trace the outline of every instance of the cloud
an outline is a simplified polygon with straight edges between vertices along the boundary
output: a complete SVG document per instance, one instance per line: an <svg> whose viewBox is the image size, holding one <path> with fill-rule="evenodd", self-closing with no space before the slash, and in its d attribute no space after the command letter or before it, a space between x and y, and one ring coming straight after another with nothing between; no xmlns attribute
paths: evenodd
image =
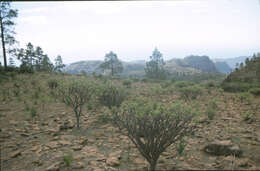
<svg viewBox="0 0 260 171"><path fill-rule="evenodd" d="M84 1L86 2L64 2L64 4L63 4L65 8L68 12L78 12L78 13L82 12L86 12L88 11L97 14L113 14L122 12L126 7L126 6L121 4L125 2L118 3L120 2L97 2L99 1L94 2L88 1L90 2Z"/></svg>
<svg viewBox="0 0 260 171"><path fill-rule="evenodd" d="M27 14L35 13L40 12L46 11L49 9L45 7L39 7L39 8L25 9L19 11L20 13Z"/></svg>
<svg viewBox="0 0 260 171"><path fill-rule="evenodd" d="M47 22L47 20L45 16L30 16L28 17L24 17L20 18L20 22L28 24L46 24Z"/></svg>

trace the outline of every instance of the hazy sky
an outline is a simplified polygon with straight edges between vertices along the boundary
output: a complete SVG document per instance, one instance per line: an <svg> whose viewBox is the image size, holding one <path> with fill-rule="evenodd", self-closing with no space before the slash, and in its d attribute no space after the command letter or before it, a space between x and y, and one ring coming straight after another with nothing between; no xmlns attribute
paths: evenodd
<svg viewBox="0 0 260 171"><path fill-rule="evenodd" d="M60 53L65 64L81 60L103 60L106 53L111 50L117 53L118 57L123 60L147 60L156 46L161 51L165 59L170 59L175 57L181 58L191 54L198 55L207 55L212 58L235 57L245 55L251 55L255 52L260 51L260 4L259 0L180 0L178 1L112 1L108 2L102 1L55 2L13 2L13 7L19 10L19 14L16 27L17 39L20 43L20 47L24 47L28 42L32 42L34 46L39 46L43 48L44 52L48 54L52 60Z"/></svg>

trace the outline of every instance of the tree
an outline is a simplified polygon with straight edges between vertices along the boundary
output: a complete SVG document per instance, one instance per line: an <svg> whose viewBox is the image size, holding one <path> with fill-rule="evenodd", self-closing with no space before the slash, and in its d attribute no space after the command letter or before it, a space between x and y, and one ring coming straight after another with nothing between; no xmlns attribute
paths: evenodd
<svg viewBox="0 0 260 171"><path fill-rule="evenodd" d="M33 47L32 43L29 42L27 45L27 48L25 52L26 54L27 59L28 57L28 65L32 68L35 63L35 58L34 45Z"/></svg>
<svg viewBox="0 0 260 171"><path fill-rule="evenodd" d="M163 56L160 51L156 48L155 49L153 52L152 56L150 56L150 61L146 63L146 65L145 72L148 78L157 79L165 79L166 77L166 70L164 68L165 63L163 59Z"/></svg>
<svg viewBox="0 0 260 171"><path fill-rule="evenodd" d="M73 80L66 83L64 83L58 86L58 91L57 89L58 95L58 97L61 97L62 101L63 102L67 105L73 108L77 122L77 127L79 130L79 125L80 117L82 113L82 107L83 107L85 103L89 101L91 97L93 92L93 88L92 84L88 81L82 80Z"/></svg>
<svg viewBox="0 0 260 171"><path fill-rule="evenodd" d="M37 71L41 71L42 67L41 64L43 60L43 55L44 57L43 50L42 51L41 47L37 46L34 54L35 56L35 70Z"/></svg>
<svg viewBox="0 0 260 171"><path fill-rule="evenodd" d="M17 49L16 52L17 59L21 61L21 65L23 66L30 67L32 68L33 64L33 62L35 59L35 54L33 45L29 42L26 46L26 49L22 48L21 49Z"/></svg>
<svg viewBox="0 0 260 171"><path fill-rule="evenodd" d="M11 9L10 2L2 2L1 0L0 5L0 21L2 46L4 62L4 66L6 69L7 65L6 49L6 45L12 46L10 45L12 45L16 42L14 37L13 35L15 34L13 26L15 25L14 21L12 20L18 16L18 10ZM10 48L8 52L12 52Z"/></svg>
<svg viewBox="0 0 260 171"><path fill-rule="evenodd" d="M247 57L245 61L246 66L248 66L248 65L250 61L248 57Z"/></svg>
<svg viewBox="0 0 260 171"><path fill-rule="evenodd" d="M15 65L15 63L12 57L9 57L9 66L14 67Z"/></svg>
<svg viewBox="0 0 260 171"><path fill-rule="evenodd" d="M31 42L29 42L26 46L26 49L20 48L22 49L16 49L15 56L16 54L17 59L21 61L22 64L20 65L23 67L28 67L32 69L33 70L40 71L44 71L48 72L53 71L54 66L53 65L50 60L47 54L44 54L44 53L41 47L37 46L35 49Z"/></svg>
<svg viewBox="0 0 260 171"><path fill-rule="evenodd" d="M60 55L58 55L55 59L55 71L61 71L62 68L66 66L64 65L62 59Z"/></svg>
<svg viewBox="0 0 260 171"><path fill-rule="evenodd" d="M114 76L114 75L123 71L123 66L122 64L117 57L117 55L111 51L109 51L111 52L105 55L105 59L104 64L103 62L100 66L100 68L104 69L108 69L111 70L111 75Z"/></svg>
<svg viewBox="0 0 260 171"><path fill-rule="evenodd" d="M54 66L51 62L48 56L49 55L44 54L46 55L43 55L43 57L42 61L40 65L41 65L41 71L50 72L52 72L54 68Z"/></svg>
<svg viewBox="0 0 260 171"><path fill-rule="evenodd" d="M130 139L137 148L143 157L149 162L151 171L154 171L156 167L157 161L162 153L172 144L177 142L181 140L184 136L193 131L194 127L190 124L194 115L191 109L185 106L178 104L174 104L170 107L161 104L155 103L150 103L142 99L137 99L132 102L123 103L120 109L113 109L113 119L116 125L122 133L129 137Z"/></svg>
<svg viewBox="0 0 260 171"><path fill-rule="evenodd" d="M240 68L241 70L244 66L243 62L241 62L240 64Z"/></svg>

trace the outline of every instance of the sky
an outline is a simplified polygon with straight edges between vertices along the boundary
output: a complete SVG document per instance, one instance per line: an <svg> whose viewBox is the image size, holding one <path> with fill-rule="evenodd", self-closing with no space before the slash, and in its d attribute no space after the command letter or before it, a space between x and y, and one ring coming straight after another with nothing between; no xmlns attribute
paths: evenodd
<svg viewBox="0 0 260 171"><path fill-rule="evenodd" d="M17 34L16 39L20 42L19 47L24 48L29 41L35 46L40 46L49 56L52 62L57 55L61 55L65 64L83 60L103 60L106 53L112 51L116 53L119 59L126 61L137 60L148 60L156 46L162 54L165 60L176 58L182 58L189 55L206 55L212 58L228 58L240 56L247 56L260 51L260 0L174 0L170 1L95 1L27 2L13 2L12 7L18 9L18 17L16 20L15 30Z"/></svg>

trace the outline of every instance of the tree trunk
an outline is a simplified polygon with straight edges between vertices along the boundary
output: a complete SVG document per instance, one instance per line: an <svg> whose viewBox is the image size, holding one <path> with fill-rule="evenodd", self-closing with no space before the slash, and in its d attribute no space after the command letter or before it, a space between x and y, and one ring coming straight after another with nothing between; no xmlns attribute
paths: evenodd
<svg viewBox="0 0 260 171"><path fill-rule="evenodd" d="M7 67L6 52L5 46L4 35L3 20L2 22L1 10L0 12L0 20L1 34L2 45L3 51L4 64L5 70Z"/></svg>
<svg viewBox="0 0 260 171"><path fill-rule="evenodd" d="M77 129L79 129L79 121L80 117L78 116L76 116L77 122Z"/></svg>
<svg viewBox="0 0 260 171"><path fill-rule="evenodd" d="M150 166L150 170L148 171L155 171L157 162L157 160L155 161L151 161Z"/></svg>

